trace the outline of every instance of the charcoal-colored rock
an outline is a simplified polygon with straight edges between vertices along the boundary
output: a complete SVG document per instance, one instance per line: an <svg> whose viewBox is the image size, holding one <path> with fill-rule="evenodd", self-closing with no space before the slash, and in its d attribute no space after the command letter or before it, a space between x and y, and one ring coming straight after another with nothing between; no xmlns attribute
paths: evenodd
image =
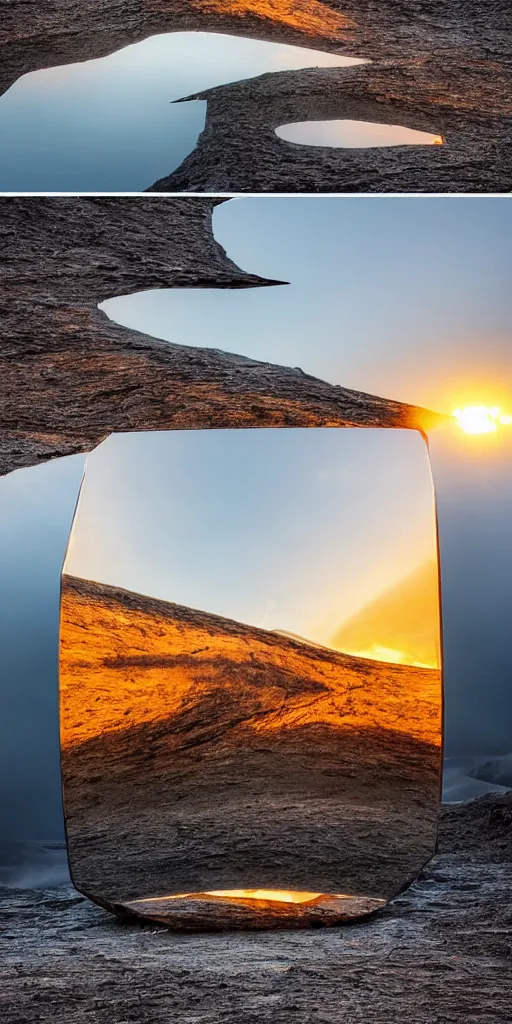
<svg viewBox="0 0 512 1024"><path fill-rule="evenodd" d="M90 1024L110 1024L136 1020L137 1024L165 1024L174 1019L201 1024L308 1024L313 1020L322 1024L462 1024L505 1024L510 1018L512 912L510 894L512 847L510 826L503 823L512 811L512 797L487 797L466 805L444 809L441 818L440 852L423 873L421 879L378 915L355 924L323 929L211 933L184 936L155 925L119 920L86 900L73 902L74 890L3 892L0 901L0 1018L8 1024ZM495 850L499 816L503 850Z"/></svg>

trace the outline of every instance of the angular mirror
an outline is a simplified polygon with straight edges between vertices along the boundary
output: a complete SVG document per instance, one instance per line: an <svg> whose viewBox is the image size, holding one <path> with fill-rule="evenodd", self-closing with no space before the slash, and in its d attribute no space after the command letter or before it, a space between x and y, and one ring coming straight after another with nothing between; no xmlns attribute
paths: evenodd
<svg viewBox="0 0 512 1024"><path fill-rule="evenodd" d="M60 644L60 710L63 786L70 865L75 887L104 906L185 929L324 925L375 912L415 877L435 850L441 769L441 697L437 551L434 500L427 449L421 434L406 429L283 429L178 431L112 436L89 456L63 571Z"/></svg>

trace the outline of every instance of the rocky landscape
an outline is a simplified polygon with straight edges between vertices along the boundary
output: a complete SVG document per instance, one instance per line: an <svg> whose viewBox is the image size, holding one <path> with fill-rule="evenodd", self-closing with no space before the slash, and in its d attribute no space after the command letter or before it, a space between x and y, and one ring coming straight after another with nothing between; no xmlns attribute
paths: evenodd
<svg viewBox="0 0 512 1024"><path fill-rule="evenodd" d="M176 893L253 889L341 893L380 899L396 894L421 868L434 851L440 780L440 672L370 661L105 585L63 576L60 651L60 712L64 800L73 877L79 888L112 903Z"/></svg>
<svg viewBox="0 0 512 1024"><path fill-rule="evenodd" d="M51 4L26 3L15 7L7 0L0 2L0 92L29 71L100 57L158 33L195 30L217 32L302 45L370 59L373 63L351 69L291 71L224 86L204 94L208 102L207 124L196 149L173 174L152 187L159 191L509 191L512 178L510 151L511 11L507 1L457 0L386 0L378 4L353 0L233 0L126 0L113 6L105 1L52 0ZM349 151L298 146L279 141L273 129L286 121L335 119L342 116L426 130L444 136L444 146Z"/></svg>
<svg viewBox="0 0 512 1024"><path fill-rule="evenodd" d="M357 192L486 192L509 191L512 184L512 160L509 153L512 134L511 74L500 61L485 71L486 59L461 52L447 55L446 65L435 52L416 54L412 48L410 58L401 62L390 60L347 68L320 68L272 73L196 93L184 99L207 101L207 122L194 150L174 172L156 182L148 191L161 192ZM344 120L396 125L442 136L443 144L360 148L317 147L288 142L278 137L275 130L286 123Z"/></svg>
<svg viewBox="0 0 512 1024"><path fill-rule="evenodd" d="M3 384L0 400L0 474L58 457L89 450L112 432L205 427L326 426L404 427L424 430L446 419L434 412L325 383L291 367L282 367L223 352L164 342L113 323L97 306L106 298L152 288L218 287L231 288L279 285L237 268L214 238L211 224L212 210L221 200L201 198L71 198L4 198L0 228L0 376Z"/></svg>
<svg viewBox="0 0 512 1024"><path fill-rule="evenodd" d="M153 925L119 920L80 896L71 887L0 890L0 1018L7 1024L35 1024L40 1021L67 1024L123 1024L166 1024L174 1015L187 1024L309 1024L313 1020L323 1024L390 1024L505 1024L510 1018L512 908L510 899L512 796L487 796L466 805L442 808L438 853L415 884L372 919L340 927L299 931L205 933L187 936Z"/></svg>

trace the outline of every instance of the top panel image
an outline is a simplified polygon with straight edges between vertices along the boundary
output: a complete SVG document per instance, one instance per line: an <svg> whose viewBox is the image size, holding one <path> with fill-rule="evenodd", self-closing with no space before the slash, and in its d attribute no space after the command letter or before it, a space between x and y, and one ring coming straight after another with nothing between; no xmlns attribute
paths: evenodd
<svg viewBox="0 0 512 1024"><path fill-rule="evenodd" d="M0 0L0 193L171 192L175 193L298 192L510 192L512 177L512 75L512 10L509 0L271 0L116 0L33 0L22 5Z"/></svg>

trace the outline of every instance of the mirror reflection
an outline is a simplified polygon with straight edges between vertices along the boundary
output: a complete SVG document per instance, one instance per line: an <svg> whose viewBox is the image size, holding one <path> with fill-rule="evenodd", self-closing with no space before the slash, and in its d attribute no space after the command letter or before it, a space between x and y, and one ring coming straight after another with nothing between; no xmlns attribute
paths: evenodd
<svg viewBox="0 0 512 1024"><path fill-rule="evenodd" d="M71 871L77 888L108 906L182 928L262 927L335 923L375 911L412 880L434 851L440 780L441 710L435 514L428 456L422 436L412 430L287 429L183 431L112 436L90 455L63 571L60 646L60 703L63 786Z"/></svg>

